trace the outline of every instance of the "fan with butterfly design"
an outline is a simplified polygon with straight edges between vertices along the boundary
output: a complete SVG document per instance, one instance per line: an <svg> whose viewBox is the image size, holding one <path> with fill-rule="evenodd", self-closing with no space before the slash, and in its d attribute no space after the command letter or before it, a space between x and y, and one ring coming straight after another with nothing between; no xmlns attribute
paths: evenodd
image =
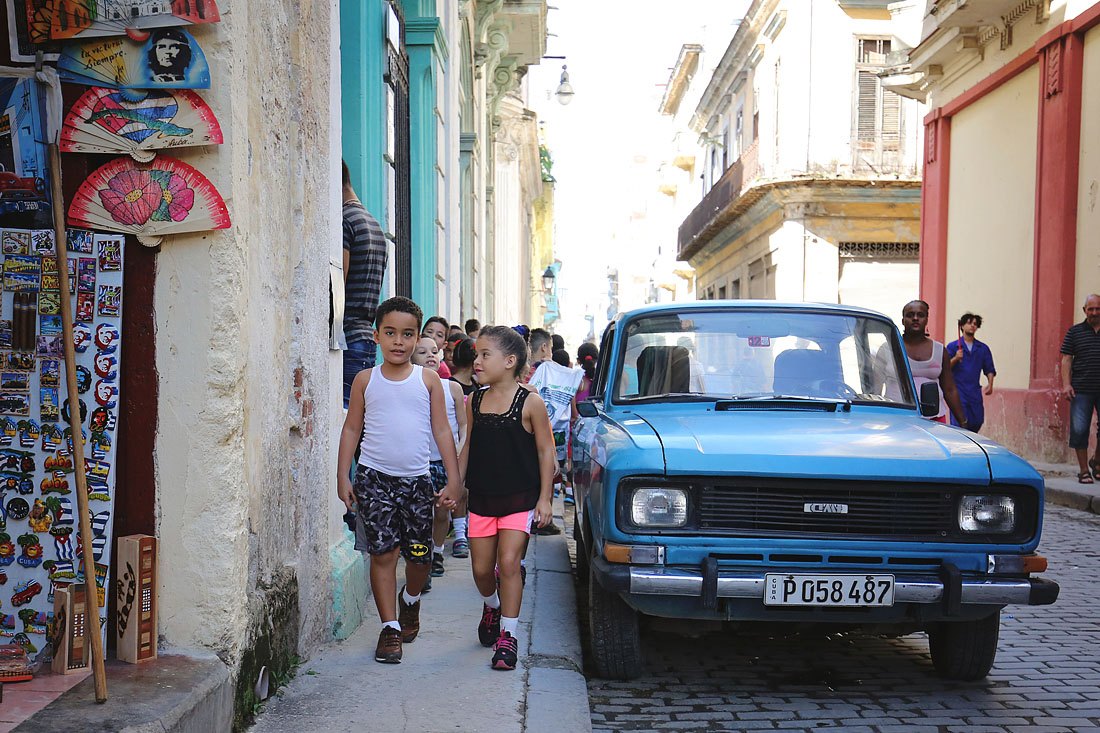
<svg viewBox="0 0 1100 733"><path fill-rule="evenodd" d="M93 86L129 89L183 89L210 88L209 67L202 49L189 33L179 28L160 28L153 30L143 41L128 37L99 39L95 41L71 42L64 45L58 61L58 71L62 81Z"/></svg>
<svg viewBox="0 0 1100 733"><path fill-rule="evenodd" d="M73 105L63 123L60 138L60 149L65 152L129 154L137 161L149 162L159 149L221 144L223 140L221 128L212 110L198 94L189 90L123 90L95 87L85 92Z"/></svg>
<svg viewBox="0 0 1100 733"><path fill-rule="evenodd" d="M71 226L135 234L144 245L156 246L163 235L226 228L230 226L230 219L224 200L210 181L195 168L175 158L159 154L150 164L140 164L128 157L116 158L95 171L80 185L68 210L68 221Z"/></svg>

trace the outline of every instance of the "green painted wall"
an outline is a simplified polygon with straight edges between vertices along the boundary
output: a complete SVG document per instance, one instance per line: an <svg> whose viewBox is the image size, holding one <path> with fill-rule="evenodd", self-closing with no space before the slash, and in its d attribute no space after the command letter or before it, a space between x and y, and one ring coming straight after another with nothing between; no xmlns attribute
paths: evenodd
<svg viewBox="0 0 1100 733"><path fill-rule="evenodd" d="M385 58L385 24L386 10L384 0L358 0L341 3L341 55L342 137L343 156L349 167L354 188L366 208L385 226L386 198L385 163L383 156L385 148L385 91L383 77Z"/></svg>

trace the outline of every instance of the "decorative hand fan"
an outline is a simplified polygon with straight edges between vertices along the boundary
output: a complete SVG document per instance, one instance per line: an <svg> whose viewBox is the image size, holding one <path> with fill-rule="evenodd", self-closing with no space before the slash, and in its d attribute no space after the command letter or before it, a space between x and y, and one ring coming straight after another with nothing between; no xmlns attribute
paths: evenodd
<svg viewBox="0 0 1100 733"><path fill-rule="evenodd" d="M162 235L230 227L230 218L222 197L205 176L193 167L177 159L162 155L149 164L137 164L128 157L116 158L92 173L78 188L68 212L69 225L102 230L136 234L140 242L148 246L158 246Z"/></svg>
<svg viewBox="0 0 1100 733"><path fill-rule="evenodd" d="M145 40L139 41L128 38L114 38L65 44L58 60L58 70L62 80L85 85L127 89L206 88L210 86L209 68L202 49L190 34L180 28L161 28L152 31Z"/></svg>
<svg viewBox="0 0 1100 733"><path fill-rule="evenodd" d="M217 22L221 19L215 0L173 0L169 3L164 0L52 0L49 34L51 38L62 40L117 35L161 27Z"/></svg>
<svg viewBox="0 0 1100 733"><path fill-rule="evenodd" d="M61 133L60 147L63 152L112 153L130 154L136 161L147 162L152 160L157 149L223 143L223 137L219 124L211 109L197 93L187 90L137 92L126 90L116 90L96 87L87 91L76 101L65 119Z"/></svg>

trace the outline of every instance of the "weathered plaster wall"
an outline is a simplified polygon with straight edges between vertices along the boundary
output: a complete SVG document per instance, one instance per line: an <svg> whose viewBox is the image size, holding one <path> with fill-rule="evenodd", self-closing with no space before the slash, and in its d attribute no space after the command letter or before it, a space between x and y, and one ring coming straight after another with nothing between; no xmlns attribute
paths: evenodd
<svg viewBox="0 0 1100 733"><path fill-rule="evenodd" d="M1075 303L1082 304L1087 295L1100 290L1100 210L1100 26L1090 31L1085 37L1082 90L1082 119L1078 203ZM1074 316L1081 317L1075 305Z"/></svg>
<svg viewBox="0 0 1100 733"><path fill-rule="evenodd" d="M980 338L990 344L996 356L998 388L1028 388L1032 333L1019 325L1031 323L1034 256L1034 185L1036 166L1038 68L1034 66L959 113L952 120L952 150L967 153L951 156L947 261L946 313L934 316L946 318L948 335L953 333L955 320L966 310L985 316ZM1016 295L1006 300L1005 293Z"/></svg>
<svg viewBox="0 0 1100 733"><path fill-rule="evenodd" d="M235 670L242 659L269 666L264 654L283 660L326 637L330 627L329 548L332 481L331 441L333 356L328 350L328 267L331 243L338 239L338 156L334 156L332 111L339 108L339 90L333 77L336 0L252 0L222 4L222 23L193 30L211 65L212 87L205 95L225 128L225 145L180 156L207 172L228 202L234 227L220 232L168 238L159 257L156 290L157 348L161 407L157 441L158 528L162 541L160 628L165 639L176 646L212 648Z"/></svg>

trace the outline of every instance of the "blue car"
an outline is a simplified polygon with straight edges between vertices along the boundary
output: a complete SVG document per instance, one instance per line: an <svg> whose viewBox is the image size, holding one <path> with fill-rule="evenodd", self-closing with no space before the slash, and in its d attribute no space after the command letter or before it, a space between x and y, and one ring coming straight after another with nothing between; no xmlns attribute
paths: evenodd
<svg viewBox="0 0 1100 733"><path fill-rule="evenodd" d="M934 668L945 678L971 680L987 676L996 656L1001 608L1011 604L1046 605L1056 601L1058 584L1032 575L1046 569L1046 559L1036 554L1042 523L1044 480L1027 462L987 438L921 417L938 413L938 386L927 383L916 393L897 328L883 315L854 307L762 301L708 301L652 306L621 315L604 332L592 397L577 406L581 416L573 441L578 573L587 581L591 651L599 676L626 679L642 673L641 620L649 616L686 620L699 628L719 622L764 622L832 629L871 628L890 635L927 631Z"/></svg>

